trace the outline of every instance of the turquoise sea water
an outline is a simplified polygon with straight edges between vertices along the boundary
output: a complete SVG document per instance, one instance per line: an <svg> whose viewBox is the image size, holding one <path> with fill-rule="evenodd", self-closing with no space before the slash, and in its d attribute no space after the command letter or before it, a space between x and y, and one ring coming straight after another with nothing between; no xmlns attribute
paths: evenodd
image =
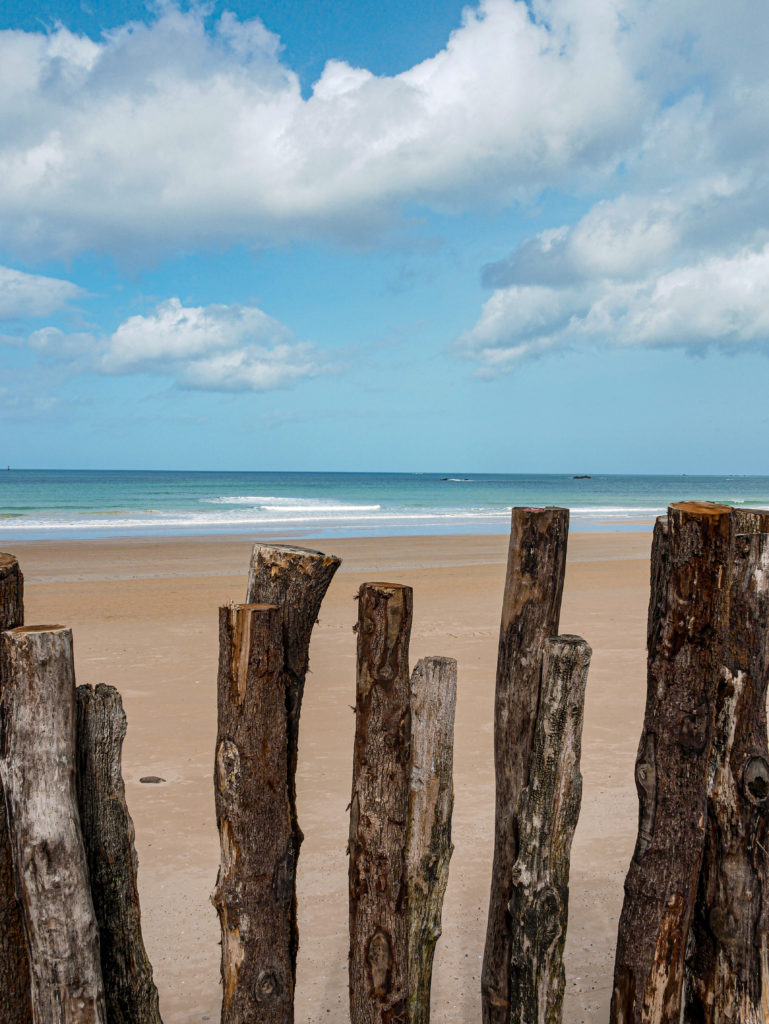
<svg viewBox="0 0 769 1024"><path fill-rule="evenodd" d="M568 475L509 475L462 472L438 474L177 472L12 470L0 473L0 543L14 539L229 533L245 533L274 538L508 532L511 506L562 505L570 508L573 530L638 529L637 521L649 526L671 501L705 499L749 506L769 507L769 477L635 476L597 475L581 480Z"/></svg>

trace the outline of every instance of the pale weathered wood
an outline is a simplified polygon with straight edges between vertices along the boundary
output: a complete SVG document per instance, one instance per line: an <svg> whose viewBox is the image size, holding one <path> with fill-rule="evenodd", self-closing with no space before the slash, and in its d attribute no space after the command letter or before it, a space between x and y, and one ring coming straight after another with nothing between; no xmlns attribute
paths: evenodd
<svg viewBox="0 0 769 1024"><path fill-rule="evenodd" d="M126 730L126 718L119 692L112 686L100 684L95 687L84 685L77 688L76 748L78 805L95 914L99 931L101 964L108 1024L161 1024L158 997L149 960L143 943L137 878L138 870L134 826L127 806L121 768L121 753Z"/></svg>
<svg viewBox="0 0 769 1024"><path fill-rule="evenodd" d="M306 676L308 671L311 635L324 597L335 573L341 564L341 559L318 551L295 546L258 543L253 546L247 586L246 603L274 604L281 610L285 676L284 680L288 717L287 775L294 849L291 861L292 867L291 938L292 983L295 984L296 958L299 942L297 919L295 873L301 845L304 837L298 822L296 806L296 773L298 758L298 730Z"/></svg>
<svg viewBox="0 0 769 1024"><path fill-rule="evenodd" d="M512 945L511 968L511 1024L560 1024L565 984L563 957L568 921L570 851L581 805L582 779L580 771L581 743L586 682L592 650L582 638L570 635L549 638L544 642L541 697L531 758L528 786L522 792L517 808L518 856L512 872L512 895L510 905Z"/></svg>
<svg viewBox="0 0 769 1024"><path fill-rule="evenodd" d="M75 783L75 689L71 630L60 627L20 627L0 635L3 692L0 696L0 721L4 722L0 744L0 773L5 789L17 895L21 903L29 952L33 1014L36 1024L104 1024L106 1018L99 955L99 944L78 813Z"/></svg>
<svg viewBox="0 0 769 1024"><path fill-rule="evenodd" d="M351 1024L405 1024L407 1017L408 960L406 914L403 904L406 894L405 855L410 774L410 685L408 649L412 615L412 588L383 582L363 584L358 595L356 721L349 841L349 892L350 934L349 975Z"/></svg>
<svg viewBox="0 0 769 1024"><path fill-rule="evenodd" d="M700 501L670 506L665 572L656 573L665 598L653 594L650 602L660 613L659 624L650 630L646 710L635 771L640 804L638 840L625 883L625 897L619 925L611 1010L611 1024L661 1024L680 1020L686 948L704 846L709 761L713 730L713 707L728 622L728 576L730 561L730 508ZM665 546L658 541L657 558Z"/></svg>
<svg viewBox="0 0 769 1024"><path fill-rule="evenodd" d="M707 830L698 894L687 953L685 1020L695 1024L765 1024L769 1017L769 747L767 743L766 699L769 676L769 533L736 536L730 591L730 631L716 697L716 716L709 779Z"/></svg>
<svg viewBox="0 0 769 1024"><path fill-rule="evenodd" d="M448 880L449 864L453 848L451 840L451 820L453 805L453 748L457 677L457 663L453 658L429 657L419 661L411 676L410 788L408 805L406 859L407 894L406 899L408 958L408 1024L429 1024L432 966L436 942L441 934L441 912Z"/></svg>
<svg viewBox="0 0 769 1024"><path fill-rule="evenodd" d="M511 925L508 907L512 892L512 869L518 853L514 819L518 799L528 780L529 763L540 691L543 640L557 634L564 577L569 520L568 508L513 508L500 631L494 711L494 752L496 785L494 850L488 920L481 981L483 1024L508 1024L510 1012Z"/></svg>
<svg viewBox="0 0 769 1024"><path fill-rule="evenodd" d="M14 886L11 846L2 783L0 781L0 1020L5 1024L31 1024L32 1016L28 955L20 905L17 901ZM0 553L0 632L23 625L23 576L17 560L13 555ZM3 689L2 675L0 675L0 696Z"/></svg>
<svg viewBox="0 0 769 1024"><path fill-rule="evenodd" d="M275 605L251 604L221 606L219 616L218 723L214 772L216 817L220 835L221 863L212 900L219 914L222 937L221 967L223 987L222 1024L290 1024L293 1020L293 982L291 926L295 847L293 841L287 779L287 730L281 612Z"/></svg>

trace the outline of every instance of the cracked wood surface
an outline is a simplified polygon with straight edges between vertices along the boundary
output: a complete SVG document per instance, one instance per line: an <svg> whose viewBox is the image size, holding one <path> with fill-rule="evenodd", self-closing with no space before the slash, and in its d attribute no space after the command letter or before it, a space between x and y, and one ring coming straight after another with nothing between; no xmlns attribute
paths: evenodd
<svg viewBox="0 0 769 1024"><path fill-rule="evenodd" d="M522 792L517 809L518 855L512 874L512 894L510 905L512 943L511 966L511 1024L561 1024L565 981L563 957L568 921L569 876L571 847L580 812L582 788L580 768L582 730L587 677L592 651L582 637L564 635L547 639L544 643L541 698L533 745L528 785Z"/></svg>
<svg viewBox="0 0 769 1024"><path fill-rule="evenodd" d="M14 885L11 845L2 784L0 781L0 1019L6 1024L31 1024L32 1018L28 956L20 905L17 900ZM17 560L13 555L0 553L0 631L12 629L23 625L23 576ZM0 697L3 689L3 682L0 674Z"/></svg>
<svg viewBox="0 0 769 1024"><path fill-rule="evenodd" d="M713 737L713 710L728 621L728 577L730 562L730 508L705 502L673 504L668 511L668 531L658 522L653 536L646 710L636 766L639 812L638 838L625 883L625 896L619 924L611 1008L611 1024L660 1024L680 1021L685 953L704 848L707 807L708 767Z"/></svg>
<svg viewBox="0 0 769 1024"><path fill-rule="evenodd" d="M508 908L512 892L512 870L518 854L514 812L528 775L540 690L543 640L558 633L568 537L569 509L551 508L513 508L500 630L494 710L494 753L496 784L494 849L487 929L481 979L483 1024L508 1024L510 1013L511 922Z"/></svg>
<svg viewBox="0 0 769 1024"><path fill-rule="evenodd" d="M0 636L3 691L0 700L0 720L4 723L0 740L0 773L5 789L16 889L22 909L30 959L33 1015L36 1024L106 1024L105 1005L99 957L99 939L90 890L76 798L75 775L75 688L71 630L60 627L19 627Z"/></svg>
<svg viewBox="0 0 769 1024"><path fill-rule="evenodd" d="M296 803L296 774L298 759L298 737L301 708L308 666L311 635L324 597L342 560L335 556L297 546L256 543L253 548L247 585L246 604L273 604L281 610L284 662L284 681L287 709L287 780L294 850L290 860L292 899L290 914L291 936L292 985L296 985L296 960L299 944L296 901L296 866L304 836L298 822Z"/></svg>
<svg viewBox="0 0 769 1024"><path fill-rule="evenodd" d="M383 582L363 584L358 593L356 716L349 840L349 987L351 1024L407 1024L408 944L406 917L406 870L405 857L410 779L410 681L408 651L412 617L412 588Z"/></svg>
<svg viewBox="0 0 769 1024"><path fill-rule="evenodd" d="M291 1024L294 1018L291 919L295 857L287 773L287 721L281 612L274 604L223 605L219 612L218 724L214 776L216 814L220 837L221 863L212 900L219 914L222 938L221 969L223 989L221 1024Z"/></svg>
<svg viewBox="0 0 769 1024"><path fill-rule="evenodd" d="M126 730L126 719L120 695L114 687L99 683L95 688L84 684L76 689L76 740L78 805L95 914L99 931L101 968L104 985L108 1024L161 1024L157 992L150 963L142 940L134 827L126 802L121 766L121 753Z"/></svg>
<svg viewBox="0 0 769 1024"><path fill-rule="evenodd" d="M411 696L410 777L406 854L408 974L408 1024L429 1024L432 966L436 943L441 934L441 912L448 880L450 858L453 850L451 839L451 820L453 805L453 751L457 680L457 662L451 658L429 657L419 661L411 675Z"/></svg>
<svg viewBox="0 0 769 1024"><path fill-rule="evenodd" d="M737 1021L741 1024L764 1024L769 1017L769 750L767 743L766 697L769 674L769 534L751 531L751 536L735 536L730 593L730 630L716 696L716 720L709 781L707 833L698 894L687 957L685 1020L702 1024ZM769 526L769 516L746 521L745 510L733 517L734 528Z"/></svg>

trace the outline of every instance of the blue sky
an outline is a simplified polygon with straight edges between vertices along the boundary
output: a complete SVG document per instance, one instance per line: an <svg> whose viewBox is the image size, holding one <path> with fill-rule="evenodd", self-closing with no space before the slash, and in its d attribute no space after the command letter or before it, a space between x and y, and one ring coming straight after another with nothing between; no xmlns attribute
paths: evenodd
<svg viewBox="0 0 769 1024"><path fill-rule="evenodd" d="M769 302L769 16L760 4L672 0L491 0L466 6L450 2L218 3L195 5L4 0L0 13L0 325L2 461L18 467L768 473Z"/></svg>

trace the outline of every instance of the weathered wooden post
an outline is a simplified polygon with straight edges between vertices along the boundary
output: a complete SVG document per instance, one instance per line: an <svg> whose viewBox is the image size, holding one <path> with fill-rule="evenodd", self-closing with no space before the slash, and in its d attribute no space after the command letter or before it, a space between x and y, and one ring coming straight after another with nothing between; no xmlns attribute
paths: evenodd
<svg viewBox="0 0 769 1024"><path fill-rule="evenodd" d="M292 890L290 914L291 938L292 987L295 983L296 959L299 942L296 903L296 866L303 837L297 818L296 801L296 779L299 721L309 658L310 639L324 597L333 577L342 562L338 557L317 551L289 545L274 545L258 543L253 546L246 595L246 604L275 604L281 611L284 660L284 680L287 709L287 779L294 851L287 868L292 872L289 880Z"/></svg>
<svg viewBox="0 0 769 1024"><path fill-rule="evenodd" d="M681 1013L684 960L704 846L709 762L712 742L714 704L728 621L728 577L730 561L730 508L702 501L671 505L667 535L659 525L655 532L652 571L653 590L650 600L651 618L646 709L636 768L636 780L639 796L639 835L625 884L625 897L619 926L611 1010L611 1024L660 1024L678 1021Z"/></svg>
<svg viewBox="0 0 769 1024"><path fill-rule="evenodd" d="M557 634L564 577L569 520L568 508L512 509L511 532L500 631L494 714L494 750L496 785L494 854L486 940L482 972L482 1002L483 1024L508 1024L510 1016L510 982L512 941L509 904L512 893L512 870L518 855L514 818L518 799L527 782L540 690L543 640Z"/></svg>
<svg viewBox="0 0 769 1024"><path fill-rule="evenodd" d="M410 686L408 651L412 614L412 588L379 582L362 585L358 594L356 720L349 840L349 879L350 935L349 972L351 1024L384 1024L407 1020L408 964L408 920L401 905L406 893L405 856L410 778Z"/></svg>
<svg viewBox="0 0 769 1024"><path fill-rule="evenodd" d="M126 719L119 692L112 686L100 684L94 688L86 685L77 687L76 749L78 805L95 914L99 930L101 966L108 1024L161 1024L157 991L142 937L137 877L138 863L134 843L134 827L126 802L121 767L121 752L126 730Z"/></svg>
<svg viewBox="0 0 769 1024"><path fill-rule="evenodd" d="M49 1024L105 1024L105 1006L99 958L99 942L78 815L75 782L75 693L71 630L56 626L16 628L0 635L0 659L3 689L0 699L0 720L4 724L0 741L0 773L4 787L13 855L16 890L22 907L31 971L31 993L34 1022Z"/></svg>
<svg viewBox="0 0 769 1024"><path fill-rule="evenodd" d="M2 782L0 782L0 1020L9 1024L31 1024L32 1016L29 969L26 940L24 935L21 908L15 895L11 847ZM10 554L0 553L0 632L23 625L23 576L16 558ZM0 665L0 698L3 691L2 669Z"/></svg>
<svg viewBox="0 0 769 1024"><path fill-rule="evenodd" d="M511 968L511 1024L560 1024L565 983L563 956L568 920L568 890L571 846L581 806L582 778L580 772L581 744L585 690L592 649L578 636L564 635L545 640L543 656L541 698L533 746L528 784L522 793L517 807L518 856L512 872L512 895L510 903L512 945Z"/></svg>
<svg viewBox="0 0 769 1024"><path fill-rule="evenodd" d="M457 663L453 658L431 657L419 661L411 676L411 716L410 783L407 820L406 867L406 898L408 965L408 1024L429 1024L432 968L435 946L441 932L442 905L448 881L449 863L453 848L451 841L451 820L453 805L453 746L457 677Z"/></svg>
<svg viewBox="0 0 769 1024"><path fill-rule="evenodd" d="M220 835L221 863L212 900L219 914L222 936L223 1024L290 1024L293 1020L293 979L291 917L295 856L287 776L287 719L281 613L274 604L223 605L219 614L218 726L214 774L216 815Z"/></svg>
<svg viewBox="0 0 769 1024"><path fill-rule="evenodd" d="M721 1022L766 1022L769 1003L769 755L766 707L769 661L769 533L735 536L730 595L729 636L715 702L716 718L710 767L707 826L699 889L687 955L685 1020L702 1024Z"/></svg>

